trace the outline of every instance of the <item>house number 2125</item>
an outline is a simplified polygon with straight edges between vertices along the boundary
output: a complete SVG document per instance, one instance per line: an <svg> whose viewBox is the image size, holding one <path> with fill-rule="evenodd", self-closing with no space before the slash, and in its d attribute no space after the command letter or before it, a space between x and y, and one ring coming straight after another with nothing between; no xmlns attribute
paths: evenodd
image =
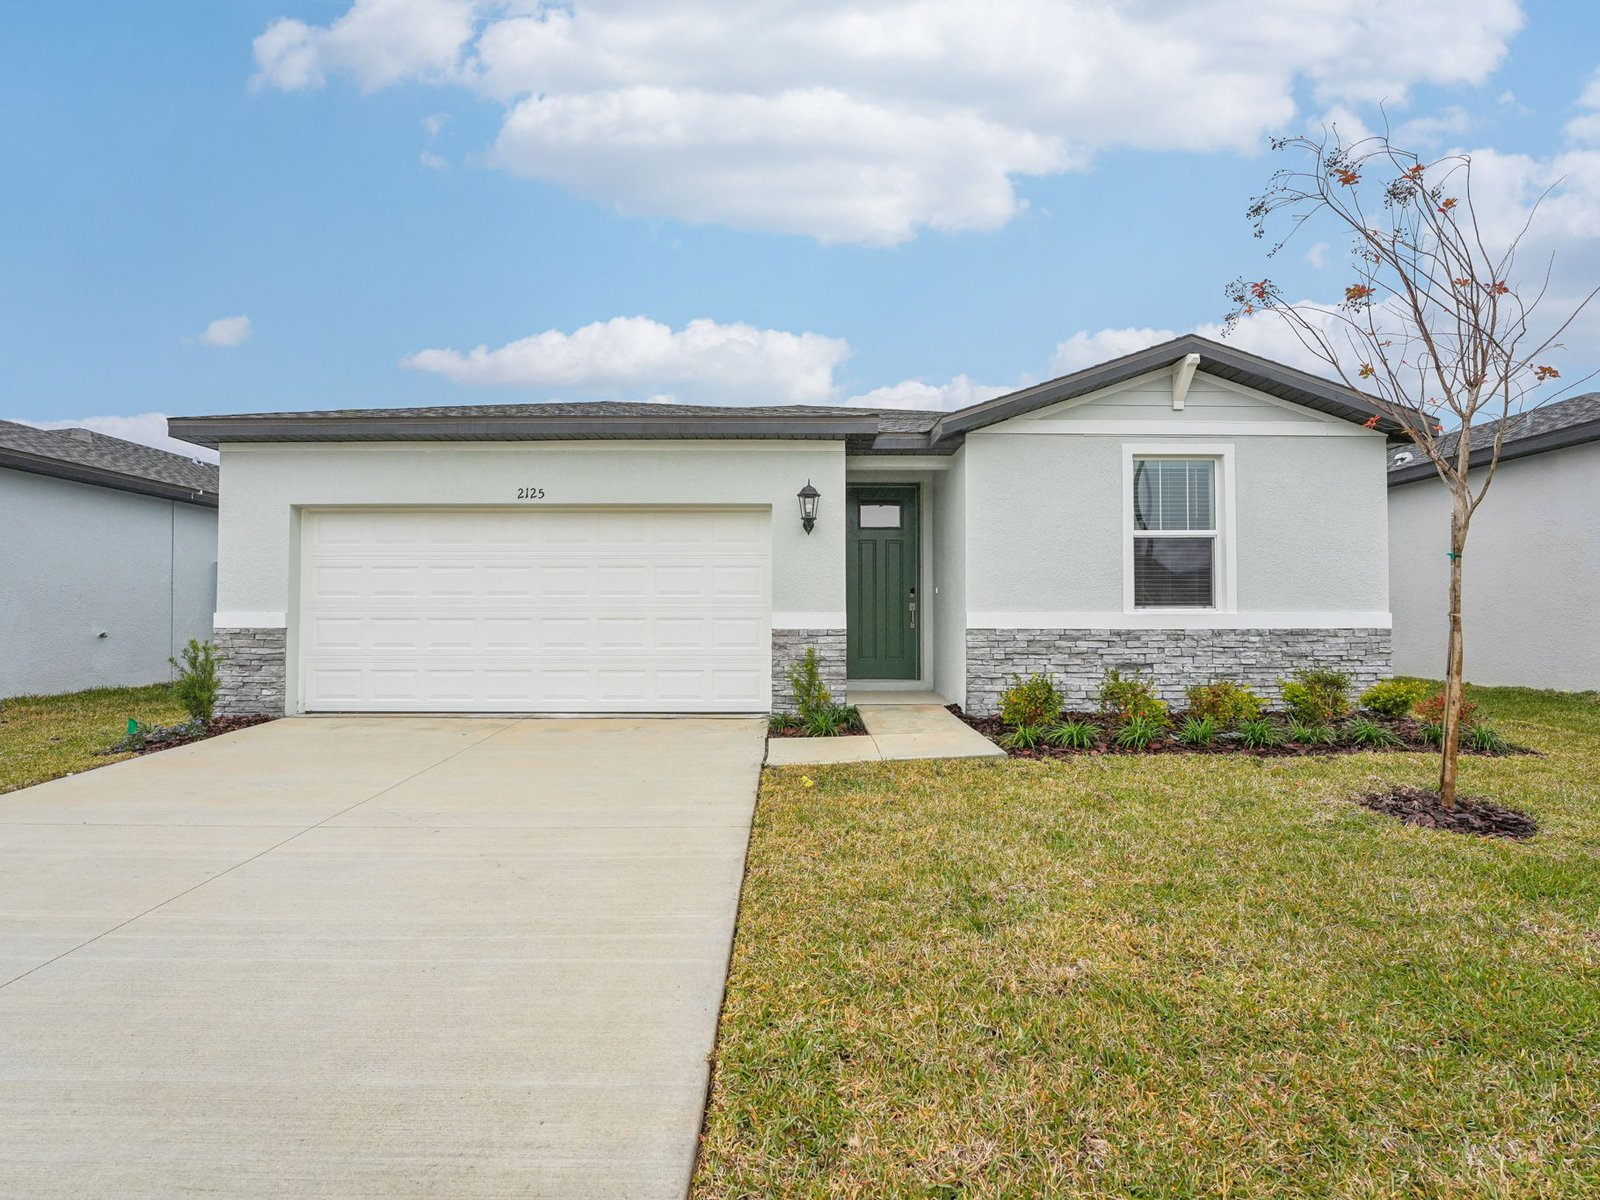
<svg viewBox="0 0 1600 1200"><path fill-rule="evenodd" d="M545 498L545 490L541 487L531 486L519 487L516 495L518 500L541 500Z"/></svg>

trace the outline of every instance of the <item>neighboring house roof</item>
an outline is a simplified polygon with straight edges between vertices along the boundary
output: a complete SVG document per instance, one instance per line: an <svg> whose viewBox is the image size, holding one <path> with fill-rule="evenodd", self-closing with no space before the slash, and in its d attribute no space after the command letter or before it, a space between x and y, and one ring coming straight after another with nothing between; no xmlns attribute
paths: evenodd
<svg viewBox="0 0 1600 1200"><path fill-rule="evenodd" d="M267 413L171 418L170 435L205 446L242 442L626 439L673 438L768 438L844 440L850 453L950 454L960 447L967 432L1169 367L1196 353L1200 370L1303 406L1398 435L1400 426L1362 395L1346 387L1195 335L1186 335L1121 358L953 412L825 406L706 406L619 402L489 405Z"/></svg>
<svg viewBox="0 0 1600 1200"><path fill-rule="evenodd" d="M1508 417L1500 457L1501 462L1600 440L1600 392L1592 392L1547 404ZM1391 449L1389 460L1389 483L1391 487L1435 477L1437 473L1432 463L1420 449L1408 443ZM1469 465L1476 467L1487 464L1491 456L1496 432L1503 422L1496 420L1473 426ZM1454 454L1459 443L1459 430L1439 437L1439 448L1447 455Z"/></svg>
<svg viewBox="0 0 1600 1200"><path fill-rule="evenodd" d="M0 421L0 467L215 508L218 504L219 470L217 466L82 428L44 429L9 421Z"/></svg>

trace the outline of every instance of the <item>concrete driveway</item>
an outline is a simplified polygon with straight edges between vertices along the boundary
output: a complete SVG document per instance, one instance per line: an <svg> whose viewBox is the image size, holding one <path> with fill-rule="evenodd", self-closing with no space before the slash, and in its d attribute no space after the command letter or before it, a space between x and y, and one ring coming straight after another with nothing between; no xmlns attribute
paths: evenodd
<svg viewBox="0 0 1600 1200"><path fill-rule="evenodd" d="M762 722L743 720L399 718L289 719L0 797L0 1195L36 1198L216 1196L682 1197L690 1179L763 746Z"/></svg>

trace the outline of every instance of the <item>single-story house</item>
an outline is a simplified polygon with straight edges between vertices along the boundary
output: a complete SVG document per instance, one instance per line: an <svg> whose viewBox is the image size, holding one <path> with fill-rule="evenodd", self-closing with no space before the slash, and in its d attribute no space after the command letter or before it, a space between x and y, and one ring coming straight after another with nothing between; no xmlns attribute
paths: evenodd
<svg viewBox="0 0 1600 1200"><path fill-rule="evenodd" d="M220 450L228 500L222 508L216 638L227 655L225 711L760 712L789 705L787 668L811 646L837 698L886 689L931 690L976 712L990 712L1014 674L1053 671L1074 702L1087 702L1109 667L1152 673L1168 696L1209 677L1243 678L1273 694L1278 677L1309 662L1340 664L1365 684L1390 670L1385 441L1397 431L1357 392L1192 335L955 412L877 411L827 406L715 407L619 403L509 405L228 415L171 419L172 435Z"/></svg>
<svg viewBox="0 0 1600 1200"><path fill-rule="evenodd" d="M216 466L80 428L51 430L0 420L0 654L0 697L156 682L173 677L169 663L190 637L209 637L215 605L218 474Z"/></svg>
<svg viewBox="0 0 1600 1200"><path fill-rule="evenodd" d="M1600 393L1589 393L1509 417L1499 465L1487 495L1472 520L1463 561L1463 617L1466 679L1485 685L1519 685L1566 690L1600 689L1600 490ZM1392 448L1389 476L1389 534L1395 668L1403 673L1438 679L1444 675L1447 637L1450 497L1431 462L1413 445ZM1473 466L1488 462L1498 421L1475 428L1470 461ZM1474 489L1482 485L1483 471L1470 472Z"/></svg>

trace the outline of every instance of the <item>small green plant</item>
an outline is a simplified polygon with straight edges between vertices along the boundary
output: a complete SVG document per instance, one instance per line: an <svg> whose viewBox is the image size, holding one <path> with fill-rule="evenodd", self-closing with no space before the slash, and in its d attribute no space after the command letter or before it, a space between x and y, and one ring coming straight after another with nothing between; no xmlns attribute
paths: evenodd
<svg viewBox="0 0 1600 1200"><path fill-rule="evenodd" d="M789 680L797 714L802 725L807 723L812 714L831 708L833 704L832 696L822 680L815 648L808 646L804 655L790 667Z"/></svg>
<svg viewBox="0 0 1600 1200"><path fill-rule="evenodd" d="M1436 747L1442 746L1444 738L1444 728L1442 722L1422 722L1419 731L1424 741Z"/></svg>
<svg viewBox="0 0 1600 1200"><path fill-rule="evenodd" d="M1098 742L1099 730L1090 722L1078 720L1059 722L1046 733L1046 740L1053 746L1067 749L1086 750L1093 748Z"/></svg>
<svg viewBox="0 0 1600 1200"><path fill-rule="evenodd" d="M1323 725L1310 725L1291 719L1288 726L1288 737L1290 741L1307 746L1324 746L1334 744L1338 737L1330 727Z"/></svg>
<svg viewBox="0 0 1600 1200"><path fill-rule="evenodd" d="M1390 679L1378 682L1364 691L1359 698L1360 706L1384 716L1397 719L1409 716L1418 704L1427 698L1431 689L1431 685L1422 680Z"/></svg>
<svg viewBox="0 0 1600 1200"><path fill-rule="evenodd" d="M1148 717L1163 728L1167 722L1167 705L1156 696L1154 684L1150 679L1134 675L1125 676L1115 669L1108 669L1098 695L1100 710L1120 724L1138 717Z"/></svg>
<svg viewBox="0 0 1600 1200"><path fill-rule="evenodd" d="M1348 694L1350 679L1348 673L1332 669L1304 668L1294 671L1290 680L1280 680L1281 698L1294 719L1308 725L1326 725L1346 714L1349 709Z"/></svg>
<svg viewBox="0 0 1600 1200"><path fill-rule="evenodd" d="M204 724L212 719L219 687L218 672L219 661L215 645L209 641L202 642L191 638L183 650L180 658L169 658L169 663L179 671L174 686L175 695L192 720Z"/></svg>
<svg viewBox="0 0 1600 1200"><path fill-rule="evenodd" d="M999 744L1004 748L1010 750L1030 750L1035 749L1047 740L1047 731L1045 727L1034 725L1018 725L1009 730L999 738Z"/></svg>
<svg viewBox="0 0 1600 1200"><path fill-rule="evenodd" d="M1473 726L1466 734L1468 745L1474 752L1495 754L1507 752L1511 745L1497 730L1484 726Z"/></svg>
<svg viewBox="0 0 1600 1200"><path fill-rule="evenodd" d="M852 732L861 727L859 710L853 706L830 703L801 716L801 725L808 737L833 737Z"/></svg>
<svg viewBox="0 0 1600 1200"><path fill-rule="evenodd" d="M1271 721L1264 718L1257 718L1241 722L1238 727L1238 733L1243 744L1250 749L1265 749L1275 747L1281 744L1283 737L1281 730Z"/></svg>
<svg viewBox="0 0 1600 1200"><path fill-rule="evenodd" d="M1013 684L1001 695L1000 706L1001 719L1007 726L1046 728L1058 720L1063 706L1063 698L1052 676L1045 674L1036 674L1029 677L1015 676Z"/></svg>
<svg viewBox="0 0 1600 1200"><path fill-rule="evenodd" d="M1350 722L1346 728L1346 735L1354 745L1372 749L1397 747L1403 744L1400 738L1388 729L1365 717L1357 717Z"/></svg>
<svg viewBox="0 0 1600 1200"><path fill-rule="evenodd" d="M774 713L769 716L769 734L780 733L784 730L799 724L798 718L793 713Z"/></svg>
<svg viewBox="0 0 1600 1200"><path fill-rule="evenodd" d="M1242 721L1258 718L1262 708L1261 702L1248 685L1227 681L1213 681L1186 688L1186 700L1189 714L1193 717L1214 719L1219 729L1230 728Z"/></svg>
<svg viewBox="0 0 1600 1200"><path fill-rule="evenodd" d="M1189 715L1185 720L1179 732L1180 739L1187 745L1195 747L1203 747L1211 745L1216 735L1218 722L1216 716L1198 716Z"/></svg>
<svg viewBox="0 0 1600 1200"><path fill-rule="evenodd" d="M1128 717L1114 735L1113 740L1116 746L1121 749L1142 751L1147 749L1162 736L1165 726L1165 721L1153 715L1141 713Z"/></svg>

